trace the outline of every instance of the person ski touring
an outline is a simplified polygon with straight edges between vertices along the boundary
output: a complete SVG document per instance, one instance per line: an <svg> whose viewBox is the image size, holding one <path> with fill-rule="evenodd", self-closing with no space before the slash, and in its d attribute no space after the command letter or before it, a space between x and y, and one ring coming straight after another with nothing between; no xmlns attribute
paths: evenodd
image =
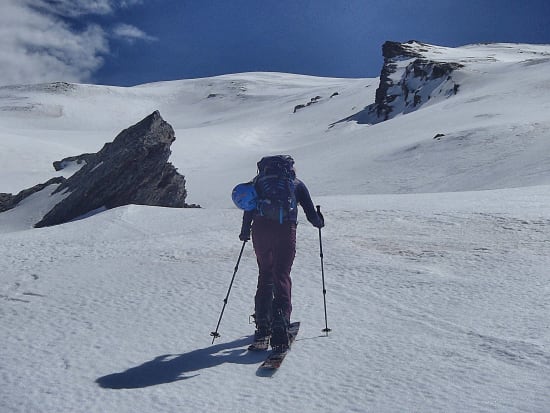
<svg viewBox="0 0 550 413"><path fill-rule="evenodd" d="M315 208L306 185L296 177L293 158L289 155L265 156L257 163L258 174L250 183L237 185L233 193L233 199L238 206L245 209L239 239L244 242L252 240L259 270L256 293L254 299L254 317L256 327L252 349L267 349L270 343L274 352L286 352L289 347L289 328L292 309L291 296L292 281L290 274L296 251L296 231L298 220L297 205L301 205L308 221L317 228L324 228L324 219L320 211Z"/></svg>

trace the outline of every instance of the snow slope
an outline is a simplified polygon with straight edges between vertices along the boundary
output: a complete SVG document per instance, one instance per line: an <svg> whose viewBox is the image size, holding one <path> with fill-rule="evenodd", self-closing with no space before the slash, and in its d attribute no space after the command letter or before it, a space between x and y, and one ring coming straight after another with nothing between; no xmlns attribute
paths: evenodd
<svg viewBox="0 0 550 413"><path fill-rule="evenodd" d="M550 219L550 46L510 45L478 45L455 49L431 48L443 59L469 59L456 75L462 87L456 96L426 105L422 109L373 126L343 123L328 127L373 102L378 79L327 79L276 73L249 73L121 88L91 85L41 85L0 87L0 192L15 192L56 175L50 163L64 157L98 150L121 130L158 108L177 131L171 159L188 180L189 200L205 208L182 210L127 205L86 219L51 228L32 229L29 215L44 207L45 194L38 194L14 210L0 214L0 331L4 347L0 355L0 412L193 412L197 411L446 412L547 412L550 405L549 247ZM246 322L253 309L256 268L251 245L247 244L220 328L221 337L212 347L210 333L215 327L239 252L240 212L232 206L228 195L234 184L252 178L260 156L280 152L294 155L299 173L324 211L327 225L322 231L330 334L325 338L318 231L304 221L299 225L297 258L293 269L294 319L302 322L300 334L282 369L272 379L255 375L262 356L245 352L254 328ZM293 113L294 107L320 95L318 102Z"/></svg>

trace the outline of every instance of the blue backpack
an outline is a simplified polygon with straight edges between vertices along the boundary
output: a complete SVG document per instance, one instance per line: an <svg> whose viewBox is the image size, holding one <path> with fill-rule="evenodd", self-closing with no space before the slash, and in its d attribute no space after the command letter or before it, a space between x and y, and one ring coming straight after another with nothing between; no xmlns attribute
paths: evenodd
<svg viewBox="0 0 550 413"><path fill-rule="evenodd" d="M292 157L288 155L276 155L262 158L258 163L258 174L253 181L257 197L257 210L260 215L272 220L282 223L295 213L297 204L295 193L295 172L293 167L294 161Z"/></svg>
<svg viewBox="0 0 550 413"><path fill-rule="evenodd" d="M258 168L258 174L251 182L238 184L232 191L232 199L236 206L246 211L256 210L259 215L275 221L282 223L295 213L297 203L295 193L295 172L293 167L294 161L292 157L288 155L277 155L262 158L257 164Z"/></svg>

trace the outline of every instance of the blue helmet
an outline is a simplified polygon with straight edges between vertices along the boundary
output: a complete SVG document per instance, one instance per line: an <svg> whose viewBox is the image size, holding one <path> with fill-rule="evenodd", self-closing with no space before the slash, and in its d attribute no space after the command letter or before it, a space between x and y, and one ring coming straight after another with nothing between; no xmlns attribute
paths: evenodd
<svg viewBox="0 0 550 413"><path fill-rule="evenodd" d="M243 183L239 184L233 189L232 194L232 199L234 203L237 207L246 211L250 211L256 209L257 205L257 193L252 182L247 183Z"/></svg>

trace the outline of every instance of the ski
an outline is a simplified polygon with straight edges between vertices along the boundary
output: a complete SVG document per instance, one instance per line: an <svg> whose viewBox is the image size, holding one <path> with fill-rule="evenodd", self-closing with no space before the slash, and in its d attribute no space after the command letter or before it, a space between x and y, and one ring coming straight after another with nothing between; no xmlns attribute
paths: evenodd
<svg viewBox="0 0 550 413"><path fill-rule="evenodd" d="M290 347L287 351L283 352L271 352L265 360L259 367L259 371L269 372L273 372L279 369L286 356L290 350ZM289 344L292 345L298 333L300 325L300 322L294 322L290 324L289 329L290 338L289 339Z"/></svg>
<svg viewBox="0 0 550 413"><path fill-rule="evenodd" d="M270 335L267 336L256 340L248 347L248 351L264 351L268 349L269 347Z"/></svg>

